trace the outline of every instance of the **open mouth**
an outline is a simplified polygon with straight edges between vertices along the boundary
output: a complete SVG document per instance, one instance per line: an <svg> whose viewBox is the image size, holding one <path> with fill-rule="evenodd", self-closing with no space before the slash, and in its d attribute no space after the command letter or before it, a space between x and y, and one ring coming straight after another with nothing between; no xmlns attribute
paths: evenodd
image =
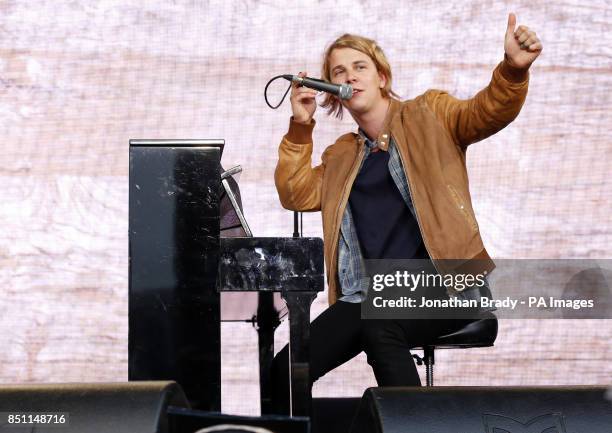
<svg viewBox="0 0 612 433"><path fill-rule="evenodd" d="M358 94L362 92L364 91L360 89L359 89L353 89L353 96Z"/></svg>

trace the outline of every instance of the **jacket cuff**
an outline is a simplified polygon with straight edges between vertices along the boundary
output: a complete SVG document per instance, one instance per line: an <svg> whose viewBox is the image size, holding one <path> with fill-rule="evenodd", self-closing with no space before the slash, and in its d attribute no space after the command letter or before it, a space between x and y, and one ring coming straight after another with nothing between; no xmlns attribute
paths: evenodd
<svg viewBox="0 0 612 433"><path fill-rule="evenodd" d="M506 54L504 54L504 61L501 63L500 72L505 79L511 82L516 83L521 83L527 81L528 77L528 68L526 69L518 68L510 64Z"/></svg>
<svg viewBox="0 0 612 433"><path fill-rule="evenodd" d="M293 115L290 120L289 130L285 137L289 142L296 144L305 144L312 143L312 132L314 127L316 123L314 119L308 124L299 123L293 120Z"/></svg>

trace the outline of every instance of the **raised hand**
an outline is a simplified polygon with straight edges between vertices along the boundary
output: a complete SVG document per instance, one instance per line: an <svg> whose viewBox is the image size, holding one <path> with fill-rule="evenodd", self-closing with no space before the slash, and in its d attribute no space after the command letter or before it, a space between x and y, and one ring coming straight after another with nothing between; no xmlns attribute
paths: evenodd
<svg viewBox="0 0 612 433"><path fill-rule="evenodd" d="M509 13L508 22L505 38L504 48L507 60L513 66L524 69L528 69L542 51L542 43L534 31L525 26L521 25L516 28L516 17L514 13Z"/></svg>

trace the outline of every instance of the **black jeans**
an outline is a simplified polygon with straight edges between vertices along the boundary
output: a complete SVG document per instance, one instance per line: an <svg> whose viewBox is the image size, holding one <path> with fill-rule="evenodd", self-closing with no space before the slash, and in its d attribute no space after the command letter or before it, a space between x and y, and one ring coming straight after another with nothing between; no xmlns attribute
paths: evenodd
<svg viewBox="0 0 612 433"><path fill-rule="evenodd" d="M449 319L361 320L361 304L338 301L322 313L310 325L310 371L311 385L322 376L356 356L362 351L366 352L368 364L372 367L378 386L420 386L421 382L410 350L432 340L432 339L459 329L474 319ZM273 403L276 413L289 414L289 353L287 345L275 357L272 366L272 381Z"/></svg>

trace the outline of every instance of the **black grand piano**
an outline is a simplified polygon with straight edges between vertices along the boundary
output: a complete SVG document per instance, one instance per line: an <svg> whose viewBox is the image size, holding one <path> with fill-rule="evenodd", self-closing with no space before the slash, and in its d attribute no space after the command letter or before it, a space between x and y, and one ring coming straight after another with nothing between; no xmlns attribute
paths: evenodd
<svg viewBox="0 0 612 433"><path fill-rule="evenodd" d="M258 330L259 342L261 409L269 414L270 404L269 368L274 353L273 334L282 316L287 313L290 326L292 406L292 416L309 416L311 403L308 370L309 308L317 293L323 290L323 244L321 239L296 237L276 238L252 237L241 210L240 196L232 175L236 170L223 171L220 163L224 140L130 140L129 221L129 380L175 380L182 386L193 408L209 411L221 411L221 349L220 326L223 319L252 321ZM279 294L286 301L286 310L278 303Z"/></svg>

